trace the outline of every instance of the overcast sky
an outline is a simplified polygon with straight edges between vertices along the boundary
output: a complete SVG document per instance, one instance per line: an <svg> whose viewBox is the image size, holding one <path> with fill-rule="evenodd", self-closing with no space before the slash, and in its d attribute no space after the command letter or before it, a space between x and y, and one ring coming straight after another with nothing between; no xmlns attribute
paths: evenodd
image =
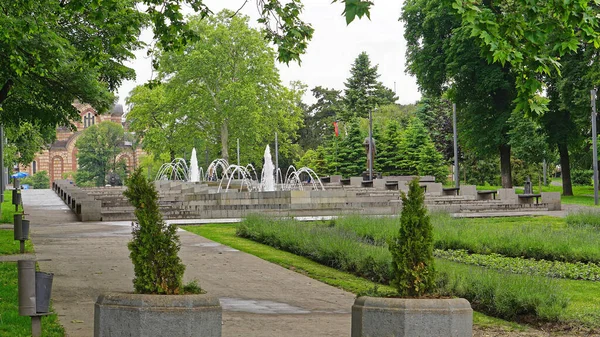
<svg viewBox="0 0 600 337"><path fill-rule="evenodd" d="M309 90L318 85L341 90L350 74L351 65L360 52L365 51L369 54L372 64L377 64L381 82L393 90L396 82L396 92L399 99L398 103L406 104L416 102L420 97L414 77L405 74L405 60L406 42L403 37L403 23L398 21L403 1L393 0L382 0L376 1L371 13L371 19L356 20L347 27L343 15L343 4L339 3L331 4L331 0L304 0L305 7L302 17L305 22L311 23L315 31L306 53L302 57L301 66L296 63L284 64L277 63L283 84L298 80L308 85ZM144 49L136 52L137 58L128 64L136 71L137 77L135 81L125 81L118 91L119 103L123 104L130 91L137 85L145 82L152 77L152 67ZM243 4L244 0L204 0L211 10L217 12L224 8L236 10ZM249 0L240 13L250 16L252 26L260 27L256 21L258 14L254 0ZM141 39L148 41L152 34L145 31ZM308 103L315 102L311 95L307 94L304 100Z"/></svg>

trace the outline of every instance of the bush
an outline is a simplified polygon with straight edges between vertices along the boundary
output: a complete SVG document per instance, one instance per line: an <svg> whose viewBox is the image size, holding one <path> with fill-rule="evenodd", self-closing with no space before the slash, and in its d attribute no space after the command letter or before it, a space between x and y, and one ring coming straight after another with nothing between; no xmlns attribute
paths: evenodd
<svg viewBox="0 0 600 337"><path fill-rule="evenodd" d="M393 278L391 285L397 289L400 296L422 296L433 291L435 286L435 272L433 262L433 229L424 204L424 191L419 185L419 178L414 178L409 185L408 196L401 191L401 197L403 206L400 219L401 226L398 234L389 241L389 247L392 257L392 268Z"/></svg>
<svg viewBox="0 0 600 337"><path fill-rule="evenodd" d="M158 194L153 184L148 181L144 176L141 169L137 169L127 181L127 188L124 194L135 209L134 213L137 220L132 223L132 232L133 238L128 245L135 275L133 282L136 293L151 294L177 294L182 292L182 279L185 268L178 256L180 244L175 225L168 225L163 221L158 204Z"/></svg>
<svg viewBox="0 0 600 337"><path fill-rule="evenodd" d="M46 189L50 188L50 180L46 171L39 171L34 174L30 177L27 177L21 180L21 185L25 185L26 184L30 185L31 188L36 189Z"/></svg>
<svg viewBox="0 0 600 337"><path fill-rule="evenodd" d="M573 185L586 186L588 186L592 184L593 172L593 170L572 170L571 173L571 180Z"/></svg>
<svg viewBox="0 0 600 337"><path fill-rule="evenodd" d="M600 212L596 211L584 210L573 212L567 214L566 219L567 225L574 227L585 226L589 226L594 227L600 229Z"/></svg>

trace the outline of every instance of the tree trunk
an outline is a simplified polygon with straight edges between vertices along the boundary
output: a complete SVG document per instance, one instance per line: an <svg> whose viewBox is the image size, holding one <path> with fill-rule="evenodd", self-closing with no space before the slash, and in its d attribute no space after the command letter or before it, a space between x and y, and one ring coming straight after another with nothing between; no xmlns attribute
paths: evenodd
<svg viewBox="0 0 600 337"><path fill-rule="evenodd" d="M511 152L511 146L504 144L500 146L500 156L501 172L502 188L513 188L512 183L511 164L510 160Z"/></svg>
<svg viewBox="0 0 600 337"><path fill-rule="evenodd" d="M563 196L573 196L571 177L570 166L570 162L567 143L566 142L558 144L558 149L560 157L561 171L561 176L563 188Z"/></svg>
<svg viewBox="0 0 600 337"><path fill-rule="evenodd" d="M228 150L228 125L227 120L224 120L221 126L221 146L222 144L221 155L224 160L229 161Z"/></svg>
<svg viewBox="0 0 600 337"><path fill-rule="evenodd" d="M5 83L0 89L0 107L7 98L9 93L13 85L14 84L12 80L8 79Z"/></svg>
<svg viewBox="0 0 600 337"><path fill-rule="evenodd" d="M173 149L170 149L169 153L170 155L170 159L172 163L175 159L175 153Z"/></svg>

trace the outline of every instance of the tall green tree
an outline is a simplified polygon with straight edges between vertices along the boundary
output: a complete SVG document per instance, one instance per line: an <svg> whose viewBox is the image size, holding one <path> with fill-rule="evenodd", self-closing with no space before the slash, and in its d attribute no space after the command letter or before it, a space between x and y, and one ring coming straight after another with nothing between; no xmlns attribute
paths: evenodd
<svg viewBox="0 0 600 337"><path fill-rule="evenodd" d="M423 97L418 103L415 115L421 120L428 131L431 138L434 143L436 148L443 156L445 160L451 160L454 155L452 116L452 103L448 100L444 98L428 97Z"/></svg>
<svg viewBox="0 0 600 337"><path fill-rule="evenodd" d="M116 158L122 151L122 147L124 144L124 131L121 125L110 121L106 121L101 123L93 125L85 129L77 140L76 146L78 150L77 155L79 167L76 177L76 182L79 184L89 181L94 181L96 186L104 186L106 183L106 178L109 172L116 172L120 165Z"/></svg>
<svg viewBox="0 0 600 337"><path fill-rule="evenodd" d="M468 30L462 28L460 16L453 13L450 3L440 0L411 0L406 2L403 8L402 20L406 23L405 36L408 44L407 53L407 63L410 73L415 75L419 86L426 95L437 97L448 91L448 97L457 103L460 142L471 151L482 157L488 156L495 152L500 154L500 167L503 187L508 188L512 187L511 167L511 150L508 134L510 127L508 120L515 107L513 102L517 96L514 74L508 65L490 64L486 58L482 57L480 47L477 40L471 36Z"/></svg>
<svg viewBox="0 0 600 337"><path fill-rule="evenodd" d="M32 162L39 151L53 142L56 136L56 129L50 126L34 122L23 122L19 124L9 124L5 126L5 131L6 141L4 151L4 162L6 166L19 164L22 165L28 165Z"/></svg>
<svg viewBox="0 0 600 337"><path fill-rule="evenodd" d="M366 170L366 158L367 158L363 144L364 138L359 126L357 118L350 121L348 128L348 134L339 144L338 152L339 164L339 173L345 177L350 177L359 176Z"/></svg>
<svg viewBox="0 0 600 337"><path fill-rule="evenodd" d="M341 91L333 89L318 86L310 90L317 102L306 108L304 116L304 124L299 131L299 144L305 149L314 149L321 144L323 144L324 140L331 135L333 122L339 119L342 114L345 107Z"/></svg>
<svg viewBox="0 0 600 337"><path fill-rule="evenodd" d="M401 134L399 144L400 160L398 163L398 171L403 175L418 175L419 171L418 167L421 160L422 147L431 142L424 126L420 120L416 118L413 118L408 126Z"/></svg>
<svg viewBox="0 0 600 337"><path fill-rule="evenodd" d="M205 148L205 139L201 133L202 123L195 114L186 114L187 110L185 105L179 100L174 98L172 92L166 90L164 85L158 85L151 87L143 85L134 88L127 99L130 109L127 118L129 128L142 142L142 148L148 153L159 156L163 153L167 153L171 161L177 157L182 156L186 150L189 154L194 145L198 150Z"/></svg>
<svg viewBox="0 0 600 337"><path fill-rule="evenodd" d="M442 155L436 148L433 142L430 141L425 143L421 148L419 155L419 162L417 166L417 169L420 176L424 176L429 175L434 176L436 182L445 183L447 179L448 174L448 170L445 164L444 159Z"/></svg>
<svg viewBox="0 0 600 337"><path fill-rule="evenodd" d="M345 83L345 96L346 110L342 116L344 120L349 120L350 118L357 117L365 118L369 116L369 111L373 110L377 105L393 104L397 99L393 91L387 88L379 81L378 66L372 66L367 52L362 52L355 60L350 71L351 75Z"/></svg>
<svg viewBox="0 0 600 337"><path fill-rule="evenodd" d="M381 142L377 146L377 155L376 162L380 162L382 175L400 175L399 166L402 156L399 146L401 133L400 130L400 124L394 120L389 120L385 127Z"/></svg>
<svg viewBox="0 0 600 337"><path fill-rule="evenodd" d="M260 163L265 145L271 143L276 131L279 137L280 151L284 156L292 150L292 143L302 122L302 111L298 105L302 92L298 90L289 89L282 85L275 64L275 53L268 45L261 32L248 26L248 18L237 15L229 11L224 11L213 16L205 18L197 17L190 18L190 25L194 32L203 38L187 46L183 54L165 52L160 55L160 78L165 81L166 91L185 106L186 113L180 120L199 120L203 131L208 140L218 134L217 141L220 145L220 157L230 160L229 152L235 148L235 138L240 138L241 150L245 157L240 161Z"/></svg>

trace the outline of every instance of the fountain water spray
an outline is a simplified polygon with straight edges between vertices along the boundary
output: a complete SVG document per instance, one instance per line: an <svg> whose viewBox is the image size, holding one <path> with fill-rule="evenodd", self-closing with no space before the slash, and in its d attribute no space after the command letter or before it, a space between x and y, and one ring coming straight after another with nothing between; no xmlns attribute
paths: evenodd
<svg viewBox="0 0 600 337"><path fill-rule="evenodd" d="M270 151L269 145L267 145L265 149L264 156L264 164L261 176L261 191L275 191L275 170Z"/></svg>
<svg viewBox="0 0 600 337"><path fill-rule="evenodd" d="M192 182L199 182L200 180L200 170L199 172L197 157L195 148L193 148L190 161L190 168L189 181Z"/></svg>

